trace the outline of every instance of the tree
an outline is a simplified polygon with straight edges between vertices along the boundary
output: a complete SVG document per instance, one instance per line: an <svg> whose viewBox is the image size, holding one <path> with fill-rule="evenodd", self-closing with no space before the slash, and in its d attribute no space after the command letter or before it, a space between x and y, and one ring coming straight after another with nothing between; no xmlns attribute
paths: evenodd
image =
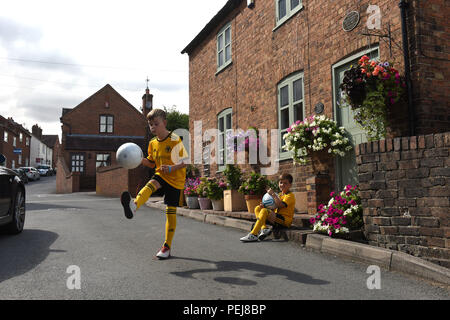
<svg viewBox="0 0 450 320"><path fill-rule="evenodd" d="M182 128L188 130L189 128L189 115L187 114L182 113L177 110L176 111L176 106L174 106L169 109L167 109L164 105L163 107L166 112L167 122L167 130L171 131Z"/></svg>

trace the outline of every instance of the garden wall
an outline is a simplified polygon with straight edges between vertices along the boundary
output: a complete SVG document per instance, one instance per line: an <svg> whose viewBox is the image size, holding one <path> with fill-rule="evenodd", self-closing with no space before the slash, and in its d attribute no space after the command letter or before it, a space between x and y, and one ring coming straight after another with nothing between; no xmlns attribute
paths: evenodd
<svg viewBox="0 0 450 320"><path fill-rule="evenodd" d="M365 234L370 244L404 252L417 256L446 267L450 267L450 226L449 222L450 212L450 159L449 155L450 143L450 131L446 133L397 138L371 142L358 145L356 151L362 203L364 210Z"/></svg>

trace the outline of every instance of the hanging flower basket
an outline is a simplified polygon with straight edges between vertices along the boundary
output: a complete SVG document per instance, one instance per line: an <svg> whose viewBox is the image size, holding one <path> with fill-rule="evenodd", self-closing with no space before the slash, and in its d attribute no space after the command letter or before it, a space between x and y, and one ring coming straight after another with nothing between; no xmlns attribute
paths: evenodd
<svg viewBox="0 0 450 320"><path fill-rule="evenodd" d="M405 78L388 62L381 62L374 60L370 60L368 56L363 56L358 62L358 66L352 66L349 70L345 71L343 80L340 85L343 100L340 104L340 107L350 107L354 112L354 119L367 134L369 140L379 140L386 137L387 127L390 126L389 120L394 112L399 108L399 104L405 104Z"/></svg>
<svg viewBox="0 0 450 320"><path fill-rule="evenodd" d="M288 128L286 133L283 137L285 141L284 149L292 152L294 163L303 164L307 163L308 157L317 156L325 159L331 155L338 155L343 157L352 147L348 134L344 127L338 127L335 121L323 115L321 116L313 116L306 118L302 121L297 121ZM322 160L315 158L316 165ZM319 151L323 151L320 155Z"/></svg>

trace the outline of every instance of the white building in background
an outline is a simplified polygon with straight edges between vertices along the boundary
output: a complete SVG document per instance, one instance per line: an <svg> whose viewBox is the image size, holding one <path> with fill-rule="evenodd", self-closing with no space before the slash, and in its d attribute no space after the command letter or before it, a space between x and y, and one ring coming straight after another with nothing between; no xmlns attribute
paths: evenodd
<svg viewBox="0 0 450 320"><path fill-rule="evenodd" d="M42 141L42 129L35 125L32 128L31 142L30 149L30 166L36 167L40 165L48 165L53 167L52 161L53 157L53 150L44 143Z"/></svg>

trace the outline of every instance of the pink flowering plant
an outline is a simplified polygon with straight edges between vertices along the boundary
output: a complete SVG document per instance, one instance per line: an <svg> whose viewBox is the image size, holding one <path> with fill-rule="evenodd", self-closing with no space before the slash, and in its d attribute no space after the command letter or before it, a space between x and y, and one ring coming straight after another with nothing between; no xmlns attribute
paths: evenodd
<svg viewBox="0 0 450 320"><path fill-rule="evenodd" d="M190 178L186 179L184 193L185 195L190 197L194 197L198 196L197 189L197 188L200 184L201 183L200 178L196 177L198 178Z"/></svg>
<svg viewBox="0 0 450 320"><path fill-rule="evenodd" d="M254 145L256 149L259 147L260 143L258 130L254 127L250 127L247 131L238 131L237 135L232 134L232 131L228 131L226 135L226 141L227 149L230 153L234 152L245 151L249 151L251 145Z"/></svg>
<svg viewBox="0 0 450 320"><path fill-rule="evenodd" d="M317 214L309 220L314 231L327 234L331 236L334 234L342 234L349 233L350 230L355 230L360 229L363 225L363 211L358 187L356 186L346 185L345 190L336 195L335 191L330 194L331 198L327 205L319 205Z"/></svg>
<svg viewBox="0 0 450 320"><path fill-rule="evenodd" d="M350 106L354 113L354 119L367 133L369 140L378 140L386 137L386 129L389 112L395 109L398 102L404 99L405 87L405 78L399 74L399 71L395 69L391 63L372 60L365 54L358 62L358 66L353 66L344 73L344 77L340 85L343 100L339 103L341 107L346 107Z"/></svg>
<svg viewBox="0 0 450 320"><path fill-rule="evenodd" d="M244 181L240 187L239 186L238 192L239 192L245 195L261 195L261 196L265 193L268 186L269 185L267 177L258 173L253 171L250 174Z"/></svg>
<svg viewBox="0 0 450 320"><path fill-rule="evenodd" d="M324 115L319 116L316 115L305 118L302 122L298 120L287 129L287 133L282 136L285 141L284 149L292 152L294 163L305 164L307 163L307 157L310 153L315 151L326 150L331 154L343 157L352 147L348 134L344 127L338 127L337 123L333 120L328 118Z"/></svg>
<svg viewBox="0 0 450 320"><path fill-rule="evenodd" d="M211 177L204 179L204 190L206 193L206 195L209 199L214 200L219 200L223 199L224 195L223 196L223 191L227 189L227 184L222 180L214 177Z"/></svg>

